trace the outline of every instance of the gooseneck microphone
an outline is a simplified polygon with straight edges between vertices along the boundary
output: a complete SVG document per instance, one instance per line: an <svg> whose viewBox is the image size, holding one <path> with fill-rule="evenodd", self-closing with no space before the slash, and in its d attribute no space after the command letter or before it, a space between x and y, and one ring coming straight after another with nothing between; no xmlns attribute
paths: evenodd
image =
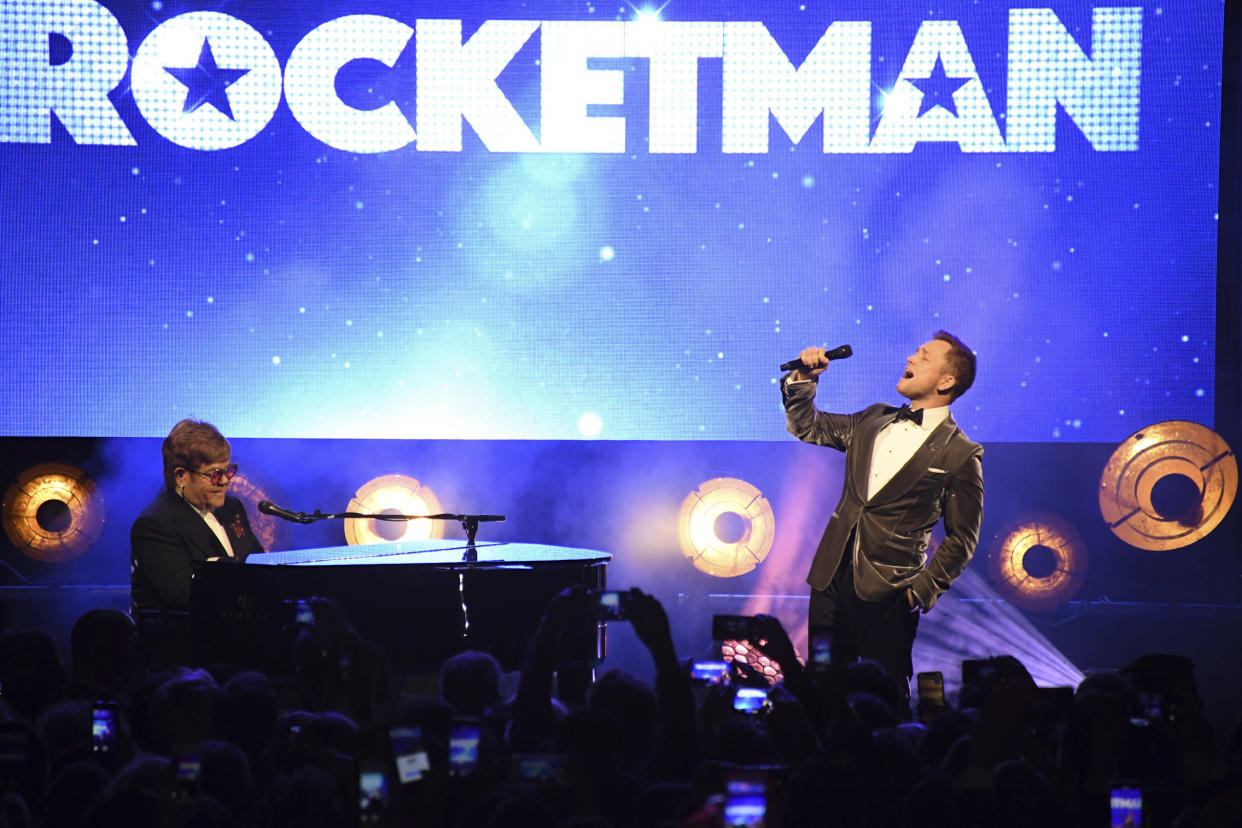
<svg viewBox="0 0 1242 828"><path fill-rule="evenodd" d="M258 503L258 510L263 513L281 518L285 520L297 523L303 523L307 522L304 516L287 509L278 506L267 500L263 500Z"/></svg>
<svg viewBox="0 0 1242 828"><path fill-rule="evenodd" d="M844 359L852 356L852 349L850 345L846 344L827 352L825 357L830 361ZM810 366L806 366L800 359L796 358L793 360L785 363L780 366L781 371L791 371L802 369L813 370Z"/></svg>

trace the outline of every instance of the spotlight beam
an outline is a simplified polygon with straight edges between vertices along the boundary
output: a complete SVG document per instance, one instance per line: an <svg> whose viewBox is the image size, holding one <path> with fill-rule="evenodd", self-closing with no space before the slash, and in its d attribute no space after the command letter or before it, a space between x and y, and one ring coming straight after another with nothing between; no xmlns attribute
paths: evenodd
<svg viewBox="0 0 1242 828"><path fill-rule="evenodd" d="M961 661L1011 654L1024 665L1039 686L1077 686L1084 677L1083 672L1063 654L1027 619L1022 610L999 595L988 583L979 568L968 568L930 613L920 616L919 630L913 653L915 672L936 671L943 673L946 692L957 692L961 684ZM806 628L807 595L784 595L767 593L747 595L709 595L709 599L734 599L746 597L743 614L770 614L781 619L798 651L806 653Z"/></svg>
<svg viewBox="0 0 1242 828"><path fill-rule="evenodd" d="M963 660L1013 654L1026 668L1039 686L1076 686L1084 677L1083 672L1044 637L1017 607L1000 597L979 573L969 568L930 613L922 617L914 654L915 670L919 672L935 670L944 673L946 691L960 688L960 665Z"/></svg>

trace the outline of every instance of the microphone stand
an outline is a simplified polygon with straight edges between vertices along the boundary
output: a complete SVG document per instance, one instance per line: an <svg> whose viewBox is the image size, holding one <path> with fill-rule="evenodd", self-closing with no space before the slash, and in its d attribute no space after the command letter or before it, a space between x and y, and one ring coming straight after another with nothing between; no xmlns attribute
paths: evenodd
<svg viewBox="0 0 1242 828"><path fill-rule="evenodd" d="M505 520L504 515L476 514L461 514L443 513L431 515L409 515L388 513L380 514L371 514L355 512L325 513L317 509L313 513L295 512L285 519L304 525L327 519L370 519L391 521L432 520L459 521L467 536L467 549L463 556L463 562L470 563L477 562L476 538L480 522L501 522ZM280 517L284 515L274 515Z"/></svg>

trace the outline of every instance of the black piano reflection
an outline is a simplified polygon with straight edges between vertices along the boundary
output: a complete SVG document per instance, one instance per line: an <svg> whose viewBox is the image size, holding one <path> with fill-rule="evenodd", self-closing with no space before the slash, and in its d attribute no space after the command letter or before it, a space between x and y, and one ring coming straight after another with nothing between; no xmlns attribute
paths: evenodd
<svg viewBox="0 0 1242 828"><path fill-rule="evenodd" d="M363 638L381 647L398 671L436 671L445 659L462 650L475 649L491 652L506 671L520 668L526 641L534 631L550 597L577 583L592 589L605 589L608 552L524 543L477 543L475 560L465 561L467 544L456 540L421 540L267 553L250 557L244 565L205 562L196 566L191 598L191 615L196 662L200 664L227 663L279 674L289 670L295 626L292 609L298 599L320 597L333 599ZM596 636L598 659L605 655L602 627Z"/></svg>

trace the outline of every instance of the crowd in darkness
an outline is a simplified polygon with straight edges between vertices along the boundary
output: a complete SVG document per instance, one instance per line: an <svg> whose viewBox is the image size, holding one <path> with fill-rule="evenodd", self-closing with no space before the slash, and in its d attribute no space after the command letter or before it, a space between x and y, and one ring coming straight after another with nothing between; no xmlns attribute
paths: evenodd
<svg viewBox="0 0 1242 828"><path fill-rule="evenodd" d="M782 667L782 677L754 712L736 709L738 690L768 682L736 665L727 680L698 684L675 651L665 610L654 597L631 590L628 621L654 661L654 687L620 670L597 673L577 639L597 612L591 593L575 587L553 598L528 644L515 694L505 697L500 665L486 652L462 652L439 667L439 694L413 695L392 678L385 653L361 639L332 602L313 598L293 645L293 675L266 674L224 665L178 666L152 659L128 614L92 609L73 626L66 669L50 633L12 628L0 636L0 828L158 826L309 828L347 826L786 826L901 826L905 828L1108 827L1116 798L1146 825L1203 828L1242 825L1242 731L1216 735L1205 718L1191 662L1176 656L1151 654L1116 672L1090 674L1073 692L1049 693L1012 657L993 658L984 681L966 683L956 698L910 705L900 686L871 661L804 668L780 623L764 615L755 619L764 652Z"/></svg>

